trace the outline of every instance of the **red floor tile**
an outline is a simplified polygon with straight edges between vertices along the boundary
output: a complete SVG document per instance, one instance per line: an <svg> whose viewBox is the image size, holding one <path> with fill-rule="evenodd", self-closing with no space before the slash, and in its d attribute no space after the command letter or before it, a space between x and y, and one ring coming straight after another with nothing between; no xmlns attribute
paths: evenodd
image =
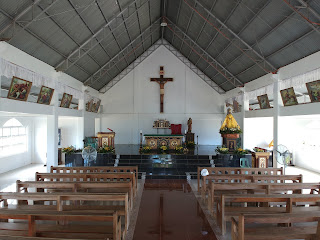
<svg viewBox="0 0 320 240"><path fill-rule="evenodd" d="M178 240L182 239L191 240L215 240L216 238L207 221L191 189L186 180L146 180L145 187L142 197L133 240Z"/></svg>

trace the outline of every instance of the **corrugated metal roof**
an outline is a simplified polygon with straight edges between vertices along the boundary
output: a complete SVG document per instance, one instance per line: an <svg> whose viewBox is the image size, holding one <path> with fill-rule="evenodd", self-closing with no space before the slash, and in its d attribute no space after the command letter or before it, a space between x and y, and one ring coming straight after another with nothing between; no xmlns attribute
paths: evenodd
<svg viewBox="0 0 320 240"><path fill-rule="evenodd" d="M61 0L57 1L42 1L34 6L33 11L27 11L19 20L29 21L49 6L49 10L39 16L24 30L15 33L9 43L43 61L55 67L62 64L66 73L83 82L89 78L98 71L112 59L117 59L114 64L103 77L90 85L98 90L103 87L137 58L161 37L161 29L152 33L152 37L139 37L162 14L187 35L182 42L180 37L165 28L164 38L216 83L221 85L224 90L229 90L235 87L213 67L192 50L193 44L189 40L195 41L211 59L215 59L227 71L231 74L237 76L240 81L246 83L267 73L272 67L264 69L252 60L263 57L276 68L283 66L320 50L320 34L312 29L309 23L295 12L282 1L248 0L237 1L231 0L178 0L174 1L162 0L107 0L103 1L81 0ZM0 32L7 27L16 16L32 5L33 1L29 0L2 0L0 4ZM320 15L320 2L312 0L308 0L308 5ZM320 22L308 9L297 9L314 21ZM2 38L11 37L12 33L12 27L1 35ZM220 20L232 31L240 37L241 41L226 28L221 28ZM247 47L245 42L257 52L246 51ZM293 0L293 6L299 6L299 1ZM103 33L94 37L103 28ZM68 60L71 67L65 67ZM22 28L17 26L17 30ZM107 23L108 27L104 28Z"/></svg>

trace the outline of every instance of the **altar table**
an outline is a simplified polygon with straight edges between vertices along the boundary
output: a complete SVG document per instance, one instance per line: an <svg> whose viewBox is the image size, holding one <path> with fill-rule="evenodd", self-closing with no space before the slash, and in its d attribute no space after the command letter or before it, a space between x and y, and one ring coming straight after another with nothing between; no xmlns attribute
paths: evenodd
<svg viewBox="0 0 320 240"><path fill-rule="evenodd" d="M166 146L170 149L175 149L176 146L182 145L183 135L177 134L178 135L159 134L144 134L146 146L147 145L151 147L151 149L156 149L160 146Z"/></svg>

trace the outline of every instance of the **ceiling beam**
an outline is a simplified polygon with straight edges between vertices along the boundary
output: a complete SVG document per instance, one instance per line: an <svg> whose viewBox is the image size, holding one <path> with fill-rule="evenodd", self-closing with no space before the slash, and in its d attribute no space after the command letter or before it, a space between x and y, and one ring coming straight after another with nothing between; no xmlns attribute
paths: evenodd
<svg viewBox="0 0 320 240"><path fill-rule="evenodd" d="M177 16L176 20L176 24L178 24L178 22L181 10L181 7L183 0L180 0L179 2ZM174 33L171 40L172 45L173 45L175 36Z"/></svg>
<svg viewBox="0 0 320 240"><path fill-rule="evenodd" d="M127 33L129 40L129 45L132 41L132 40L127 27L126 21L124 19L125 19L123 15L120 16L123 18L123 22L123 23ZM122 9L120 5L119 0L116 0L116 2L119 8L119 11L122 12ZM133 7L134 5L135 13L137 13L136 2L134 2ZM134 53L135 59L137 58L135 51ZM143 48L144 50L144 47Z"/></svg>
<svg viewBox="0 0 320 240"><path fill-rule="evenodd" d="M287 6L304 19L307 24L317 32L320 34L320 24L316 24L312 22L306 17L301 13L300 14L299 9L301 9L301 7L307 9L316 17L319 19L319 14L317 14L315 10L314 10L305 2L301 0L297 0L303 5L301 6L300 5L298 9L289 2L287 0L283 0L286 4Z"/></svg>
<svg viewBox="0 0 320 240"><path fill-rule="evenodd" d="M120 61L123 60L123 55L127 56L132 54L136 48L140 47L145 40L147 38L155 32L156 29L157 31L159 27L160 29L160 19L162 18L159 18L141 34L134 39L129 45L117 54L99 69L93 74L89 77L87 79L84 83L85 85L89 85L90 86L94 83L100 79L113 67Z"/></svg>
<svg viewBox="0 0 320 240"><path fill-rule="evenodd" d="M205 20L204 23L201 28L195 40L196 43L199 39L207 23ZM217 0L215 0L212 5L210 9L210 13L213 10L217 2ZM187 56L188 60L192 52L192 49L190 49L189 54ZM205 49L205 51L207 51L209 47L209 45L207 45ZM199 57L198 60L196 64L194 65L198 65L197 64L200 59ZM210 17L209 16L209 15L208 13L206 18ZM195 11L192 11L192 16L194 12Z"/></svg>
<svg viewBox="0 0 320 240"><path fill-rule="evenodd" d="M276 68L268 61L261 55L256 51L238 35L234 32L225 24L197 0L194 1L196 1L198 6L199 6L206 12L214 19L226 30L232 35L233 35L234 39L231 39L228 37L223 33L215 26L211 23L211 24L221 35L227 39L241 51L252 61L256 64L263 70L267 73L276 71ZM189 7L195 11L203 18L204 18L200 13L190 6L190 4L185 0L184 0ZM253 53L255 57L251 57L249 53ZM244 45L244 47L240 47L240 44ZM210 23L206 18L205 20L209 23ZM235 42L238 41L238 43Z"/></svg>
<svg viewBox="0 0 320 240"><path fill-rule="evenodd" d="M168 23L168 29L172 31L172 33L178 37L183 41L185 41L185 43L188 47L192 48L192 50L204 60L220 74L226 79L235 87L243 86L243 83L235 76L222 65L207 52L203 49L195 42L184 32L171 21L171 20L167 19Z"/></svg>
<svg viewBox="0 0 320 240"><path fill-rule="evenodd" d="M266 1L264 5L260 8L259 8L257 12L254 13L254 15L237 34L240 36L242 33L258 16L266 7L267 6L268 6L270 2L268 1ZM230 47L232 43L230 41L227 46L221 51L220 52L216 57L216 59L220 59L218 58ZM208 46L209 48L209 45Z"/></svg>
<svg viewBox="0 0 320 240"><path fill-rule="evenodd" d="M105 25L98 31L87 39L81 46L73 50L65 59L55 66L55 69L59 71L65 71L70 67L76 63L80 58L87 54L95 47L103 41L108 35L105 30L114 27L113 25L117 25L117 27L136 12L137 11L145 4L151 0L146 0L140 7L136 9L135 7L135 3L140 0L135 0L132 2L124 9L113 18ZM133 12L129 11L133 8Z"/></svg>
<svg viewBox="0 0 320 240"><path fill-rule="evenodd" d="M20 13L15 17L13 18L11 18L11 22L5 26L5 27L0 30L0 35L4 33L6 31L11 27L15 28L15 26L19 19L22 17L36 6L41 0L36 0L33 2ZM35 19L30 20L32 21ZM39 16L38 14L37 17Z"/></svg>
<svg viewBox="0 0 320 240"><path fill-rule="evenodd" d="M220 94L226 93L225 92L225 91L215 83L215 82L196 66L189 61L186 57L182 55L180 51L173 47L169 42L165 41L164 40L163 45L172 53L181 61L188 67L199 77L203 80L211 87Z"/></svg>
<svg viewBox="0 0 320 240"><path fill-rule="evenodd" d="M148 49L142 54L132 63L125 69L114 78L110 81L103 87L99 90L100 93L104 93L108 91L116 84L128 74L141 63L150 55L160 46L161 46L163 41L166 41L164 40L160 40L160 39L155 43Z"/></svg>
<svg viewBox="0 0 320 240"><path fill-rule="evenodd" d="M225 20L224 23L226 23L230 18L234 12L237 8L240 3L240 1L238 1L231 11L228 16ZM206 47L205 50L208 51L209 47L212 46L213 43L219 34L218 30L216 33L209 43ZM198 58L198 59L195 64L196 65L198 64L201 59L202 58ZM209 64L204 70L204 72L209 68ZM208 19L210 15L208 12L207 15L206 19ZM221 31L223 28L221 25L219 29ZM210 9L209 12L212 12L212 9ZM219 54L215 59L218 59ZM203 22L207 23L206 21ZM231 42L228 43L231 44ZM190 52L189 55L191 52L190 50Z"/></svg>
<svg viewBox="0 0 320 240"><path fill-rule="evenodd" d="M121 52L122 48L117 39L115 35L110 26L108 26L109 31L110 29L111 34L120 50ZM103 12L99 3L100 2L96 2L97 4L97 6L106 23L107 25L108 21L107 18L105 16L104 12ZM128 66L128 62L126 58L125 60Z"/></svg>
<svg viewBox="0 0 320 240"><path fill-rule="evenodd" d="M66 56L61 52L43 39L39 36L30 30L29 29L25 29L25 31L38 40L43 44L52 50L57 53L61 56L65 58ZM0 12L7 17L12 20L15 19L7 13L1 9L0 8ZM90 73L86 70L80 66L78 65L76 65L78 68L88 75L90 75ZM21 27L23 27L23 25L19 22L17 22L15 23Z"/></svg>

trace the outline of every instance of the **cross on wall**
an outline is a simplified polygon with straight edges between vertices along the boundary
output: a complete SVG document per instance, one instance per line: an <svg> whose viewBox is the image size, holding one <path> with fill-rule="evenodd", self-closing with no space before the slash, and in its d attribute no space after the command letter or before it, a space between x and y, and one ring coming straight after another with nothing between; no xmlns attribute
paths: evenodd
<svg viewBox="0 0 320 240"><path fill-rule="evenodd" d="M163 112L164 107L163 109L164 92L164 85L169 81L173 81L173 78L164 78L164 67L162 66L160 66L160 78L150 78L150 81L155 82L157 82L160 86L160 113L164 113Z"/></svg>

